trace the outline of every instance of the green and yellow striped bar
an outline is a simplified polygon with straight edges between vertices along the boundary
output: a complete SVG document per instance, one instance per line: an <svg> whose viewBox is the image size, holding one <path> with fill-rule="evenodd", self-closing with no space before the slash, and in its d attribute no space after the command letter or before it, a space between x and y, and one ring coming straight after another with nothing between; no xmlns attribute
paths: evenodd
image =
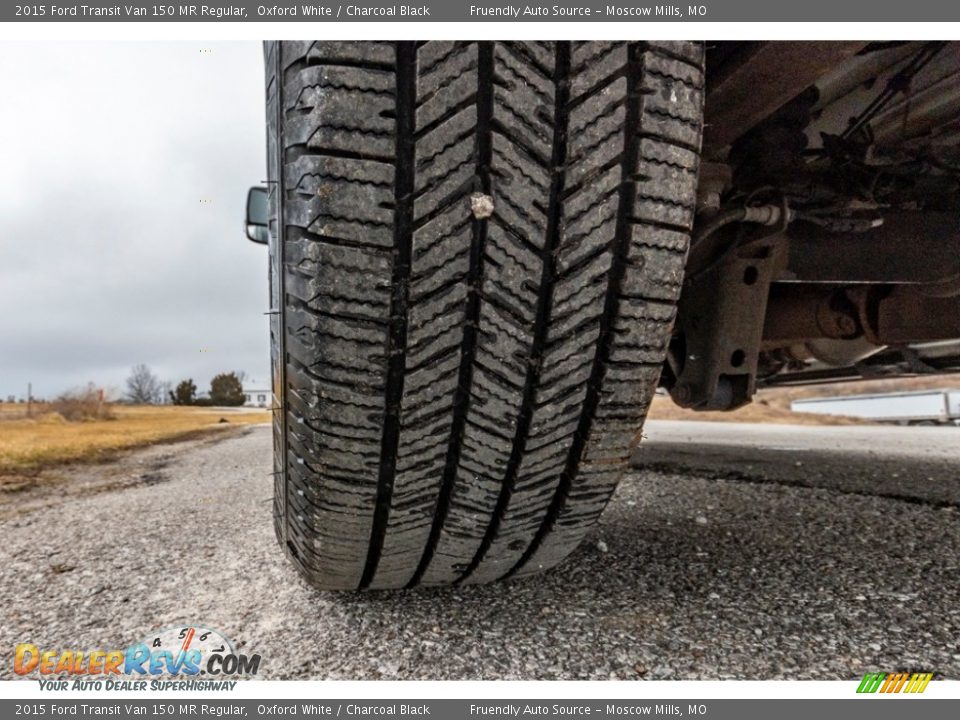
<svg viewBox="0 0 960 720"><path fill-rule="evenodd" d="M932 677L932 673L866 673L857 689L856 693L910 693L915 694L924 692Z"/></svg>

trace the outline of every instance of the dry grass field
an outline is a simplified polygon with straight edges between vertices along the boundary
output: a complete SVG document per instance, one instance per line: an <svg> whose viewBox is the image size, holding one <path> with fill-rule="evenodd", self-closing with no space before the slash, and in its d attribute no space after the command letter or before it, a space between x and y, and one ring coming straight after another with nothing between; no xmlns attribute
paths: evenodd
<svg viewBox="0 0 960 720"><path fill-rule="evenodd" d="M109 408L110 419L68 422L48 405L34 405L31 418L26 417L26 405L0 403L0 483L67 463L98 461L108 458L119 451L158 443L184 439L241 425L270 422L270 412L265 410L162 406L132 406L114 405Z"/></svg>
<svg viewBox="0 0 960 720"><path fill-rule="evenodd" d="M69 421L52 405L34 403L29 418L24 404L0 403L0 492L22 486L24 480L66 464L108 460L121 451L161 443L195 438L243 425L270 422L270 411L240 408L111 405L104 410L105 419ZM791 412L790 400L806 397L947 388L960 389L960 375L942 376L854 382L795 388L779 388L761 391L750 405L735 411L699 413L679 408L666 396L656 396L650 411L650 419L825 425L862 424L864 420Z"/></svg>

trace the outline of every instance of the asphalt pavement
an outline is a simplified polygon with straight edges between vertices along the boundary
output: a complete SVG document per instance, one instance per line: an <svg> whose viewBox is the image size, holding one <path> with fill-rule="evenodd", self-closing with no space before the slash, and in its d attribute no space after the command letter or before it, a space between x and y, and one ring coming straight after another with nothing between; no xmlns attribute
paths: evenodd
<svg viewBox="0 0 960 720"><path fill-rule="evenodd" d="M271 526L270 429L255 426L218 441L196 441L141 450L111 464L83 468L0 506L1 648L28 641L47 648L123 648L161 628L198 623L218 629L245 651L262 655L260 677L304 679L774 679L778 678L855 679L867 671L925 671L960 680L960 429L784 426L650 422L634 468L585 543L562 567L543 576L496 585L369 594L325 593L310 589L283 559ZM4 662L0 674L10 678L13 663Z"/></svg>

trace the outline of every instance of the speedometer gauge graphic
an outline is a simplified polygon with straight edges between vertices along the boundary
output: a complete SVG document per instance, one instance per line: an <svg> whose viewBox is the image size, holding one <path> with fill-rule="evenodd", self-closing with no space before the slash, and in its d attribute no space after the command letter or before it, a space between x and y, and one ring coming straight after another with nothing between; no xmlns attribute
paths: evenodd
<svg viewBox="0 0 960 720"><path fill-rule="evenodd" d="M232 643L227 637L217 630L200 625L170 627L145 637L141 642L154 652L167 651L175 655L192 651L199 651L204 658L213 653L224 655L234 654L234 648Z"/></svg>

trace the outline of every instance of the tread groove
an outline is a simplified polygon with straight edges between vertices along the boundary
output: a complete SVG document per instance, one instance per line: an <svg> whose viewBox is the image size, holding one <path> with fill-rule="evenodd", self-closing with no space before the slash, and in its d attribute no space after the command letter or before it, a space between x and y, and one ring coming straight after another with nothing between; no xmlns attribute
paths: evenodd
<svg viewBox="0 0 960 720"><path fill-rule="evenodd" d="M271 258L271 305L279 308L279 316L271 316L271 330L275 337L277 357L273 361L276 367L272 381L275 398L273 404L279 410L279 426L273 421L274 441L279 447L279 461L274 459L275 483L275 502L274 513L280 541L285 548L289 543L289 518L287 496L289 485L287 460L288 454L288 424L286 342L286 323L284 278L286 265L285 248L286 227L283 221L276 223L277 232L270 250L276 257ZM273 45L274 63L272 68L269 61L265 63L274 80L276 110L273 118L277 133L282 133L284 107L282 78L284 74L279 43ZM276 161L268 171L275 171L277 186L273 188L278 218L283 218L284 193L280 189L287 159L285 150L279 144L271 149ZM278 500L282 506L282 512L278 514L276 506ZM273 326L279 329L274 332Z"/></svg>
<svg viewBox="0 0 960 720"><path fill-rule="evenodd" d="M415 146L414 137L417 88L416 67L416 44L412 42L397 42L396 99L397 108L396 131L396 158L394 218L394 239L395 253L391 284L390 331L388 342L388 368L386 398L377 492L369 549L359 588L366 589L372 581L381 557L391 507L399 437L401 404L405 369L409 297L409 279L412 257L415 174Z"/></svg>

